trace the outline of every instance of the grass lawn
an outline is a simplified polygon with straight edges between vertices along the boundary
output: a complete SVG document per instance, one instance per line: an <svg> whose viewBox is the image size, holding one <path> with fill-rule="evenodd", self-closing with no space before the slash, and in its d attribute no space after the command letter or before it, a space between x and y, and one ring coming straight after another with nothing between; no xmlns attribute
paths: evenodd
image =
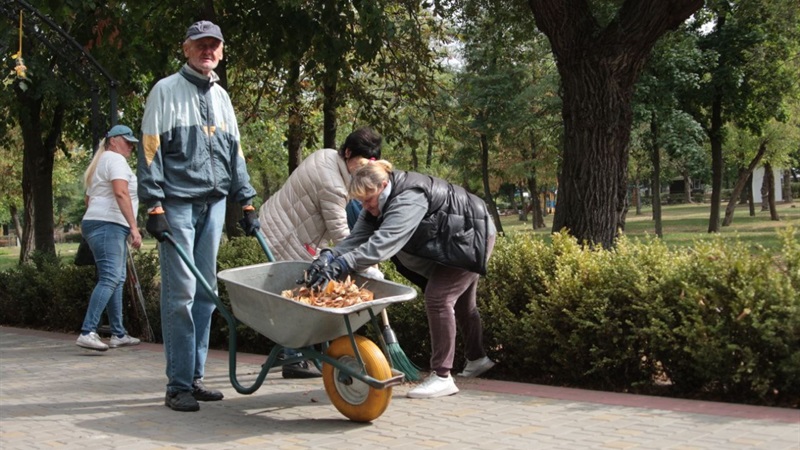
<svg viewBox="0 0 800 450"><path fill-rule="evenodd" d="M20 247L0 247L0 271L6 270L18 264ZM66 263L73 263L79 243L56 243L56 251L60 259ZM155 239L143 240L142 249L144 250L148 250L155 247L156 243Z"/></svg>
<svg viewBox="0 0 800 450"><path fill-rule="evenodd" d="M767 211L760 211L760 206L756 208L756 216L750 217L748 205L740 205L735 212L731 226L721 228L721 236L736 238L753 245L760 245L768 249L776 249L781 245L776 231L791 225L800 229L800 204L789 205L781 203L777 205L780 221L771 221ZM663 239L670 246L691 246L695 240L709 238L708 227L710 209L708 204L694 204L690 205L666 205L662 207L662 217ZM652 207L642 208L642 214L637 217L635 209L628 211L625 234L630 237L643 237L647 235L655 236L655 223L652 219ZM530 222L520 222L517 215L503 216L501 220L505 232L532 232ZM546 228L533 232L546 238L552 231L553 215L545 217ZM724 204L720 218L724 218Z"/></svg>
<svg viewBox="0 0 800 450"><path fill-rule="evenodd" d="M758 207L755 216L750 217L747 205L740 205L737 209L731 226L722 228L721 234L726 237L737 238L754 246L760 245L767 249L776 249L781 245L776 231L792 225L800 229L800 204L789 205L781 203L777 205L780 221L771 221L768 212L762 212ZM662 207L663 239L669 246L690 246L695 240L708 238L708 223L710 212L708 204L693 204L691 205L670 205ZM637 216L634 209L630 210L627 217L625 234L631 237L642 237L646 235L654 235L654 224L651 207L642 208L642 214ZM520 222L517 215L508 215L501 218L505 233L524 232L532 232L548 239L551 231L553 215L545 217L546 228L533 231L530 222ZM0 272L16 265L19 258L19 247L0 247ZM78 247L77 243L56 244L57 252L62 260L69 263L73 260ZM143 243L143 249L155 248L156 241L150 238ZM724 217L724 206L720 217Z"/></svg>

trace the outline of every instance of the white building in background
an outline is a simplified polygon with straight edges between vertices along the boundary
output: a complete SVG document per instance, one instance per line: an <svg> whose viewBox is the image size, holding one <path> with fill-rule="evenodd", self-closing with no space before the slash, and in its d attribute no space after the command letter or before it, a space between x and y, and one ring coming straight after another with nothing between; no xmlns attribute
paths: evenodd
<svg viewBox="0 0 800 450"><path fill-rule="evenodd" d="M761 190L765 173L765 169L762 165L753 171L752 182L753 201L756 203L761 203L762 201L766 201L766 198L762 199ZM783 200L782 184L783 176L783 169L779 169L773 168L773 173L775 197L775 202L782 202Z"/></svg>

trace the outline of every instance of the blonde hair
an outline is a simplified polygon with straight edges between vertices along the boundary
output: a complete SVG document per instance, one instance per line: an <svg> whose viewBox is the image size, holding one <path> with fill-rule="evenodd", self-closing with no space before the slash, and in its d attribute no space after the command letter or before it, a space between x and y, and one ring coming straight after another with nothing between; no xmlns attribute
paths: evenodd
<svg viewBox="0 0 800 450"><path fill-rule="evenodd" d="M101 156L110 146L110 138L105 138L99 142L98 149L93 156L92 160L84 173L83 180L85 191L87 191L91 187L91 183Z"/></svg>
<svg viewBox="0 0 800 450"><path fill-rule="evenodd" d="M385 160L370 160L353 173L348 192L349 198L363 199L373 194L381 189L384 181L388 181L389 177L393 170L392 164Z"/></svg>

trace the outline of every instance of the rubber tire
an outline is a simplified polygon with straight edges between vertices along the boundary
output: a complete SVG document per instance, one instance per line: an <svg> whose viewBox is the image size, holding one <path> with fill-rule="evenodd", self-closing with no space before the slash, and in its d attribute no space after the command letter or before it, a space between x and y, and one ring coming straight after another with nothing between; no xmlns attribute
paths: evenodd
<svg viewBox="0 0 800 450"><path fill-rule="evenodd" d="M354 422L369 422L379 417L386 409L390 402L392 394L392 388L376 389L357 379L351 379L351 384L342 383L338 379L341 370L325 362L322 368L324 386L328 396L334 406L345 416ZM360 335L354 335L356 344L368 375L378 380L385 380L390 378L392 374L390 365L385 356L378 346L370 340ZM360 371L349 336L342 336L331 343L327 351L327 355L335 359L342 365L349 366Z"/></svg>

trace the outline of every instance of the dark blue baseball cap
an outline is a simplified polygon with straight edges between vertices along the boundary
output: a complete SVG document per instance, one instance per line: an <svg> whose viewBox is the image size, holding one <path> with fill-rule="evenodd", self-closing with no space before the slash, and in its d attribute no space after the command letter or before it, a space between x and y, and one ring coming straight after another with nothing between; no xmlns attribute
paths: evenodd
<svg viewBox="0 0 800 450"><path fill-rule="evenodd" d="M224 39L220 27L209 21L197 21L187 29L186 35L186 39L195 40L206 37L211 37L224 42Z"/></svg>

